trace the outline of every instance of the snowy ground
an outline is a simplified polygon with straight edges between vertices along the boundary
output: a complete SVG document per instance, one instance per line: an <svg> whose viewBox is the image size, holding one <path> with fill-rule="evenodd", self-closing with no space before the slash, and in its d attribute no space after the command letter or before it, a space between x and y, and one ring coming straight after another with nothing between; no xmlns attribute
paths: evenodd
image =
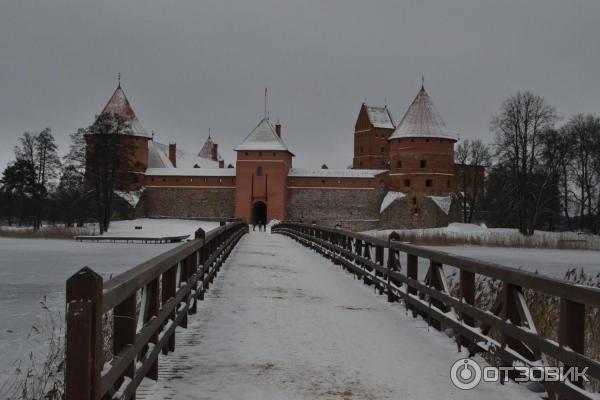
<svg viewBox="0 0 600 400"><path fill-rule="evenodd" d="M501 228L489 228L479 225L463 223L451 223L448 227L420 229L394 229L365 231L363 233L387 239L393 231L398 232L411 240L426 240L431 243L450 244L457 243L506 247L543 248L559 248L600 250L600 235L583 234L576 232L559 232L537 231L531 236L523 236L517 229Z"/></svg>
<svg viewBox="0 0 600 400"><path fill-rule="evenodd" d="M401 304L390 304L324 258L286 237L266 233L252 232L243 238L226 263L198 312L190 321L189 330L178 330L176 352L159 361L160 380L156 383L147 380L136 398L145 400L174 399L282 400L287 399L486 399L540 398L513 383L505 385L481 384L473 391L462 391L453 387L448 376L452 363L464 355L457 353L456 344L442 333L428 329L425 321L408 316Z"/></svg>
<svg viewBox="0 0 600 400"><path fill-rule="evenodd" d="M0 238L0 398L2 393L2 385L8 380L14 371L15 362L27 356L31 349L41 347L48 336L44 333L37 334L34 328L44 324L47 314L40 303L45 297L52 312L63 312L65 283L67 278L83 266L88 266L100 274L106 279L157 255L179 244L142 244L80 243L69 240L52 240ZM133 226L141 224L145 233L165 232L169 235L175 234L179 235L190 234L201 226L208 230L217 227L219 223L184 220L144 220L113 222L110 234L128 234L134 231Z"/></svg>
<svg viewBox="0 0 600 400"><path fill-rule="evenodd" d="M566 271L575 268L579 271L582 267L586 274L595 276L600 274L600 251L582 250L564 250L542 249L512 248L507 248L476 246L427 246L434 249L463 256L497 263L508 266L548 275L555 278L563 279Z"/></svg>
<svg viewBox="0 0 600 400"><path fill-rule="evenodd" d="M210 222L194 220L174 219L157 219L141 218L141 219L117 221L112 222L107 233L103 236L151 237L178 236L189 234L193 236L194 232L201 227L206 231L211 230L219 226L219 222ZM136 226L143 228L141 229L135 229Z"/></svg>

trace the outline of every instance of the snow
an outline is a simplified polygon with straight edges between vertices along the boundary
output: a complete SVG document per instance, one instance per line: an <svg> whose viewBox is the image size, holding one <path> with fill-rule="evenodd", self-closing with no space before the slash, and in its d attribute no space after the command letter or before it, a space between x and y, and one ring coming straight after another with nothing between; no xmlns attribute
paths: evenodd
<svg viewBox="0 0 600 400"><path fill-rule="evenodd" d="M103 236L126 237L147 237L151 238L155 237L176 236L191 235L192 237L197 229L201 228L207 231L217 228L220 222L211 222L195 220L158 218L140 218L142 219L115 221L111 222L109 229ZM143 229L135 229L135 227L140 227Z"/></svg>
<svg viewBox="0 0 600 400"><path fill-rule="evenodd" d="M407 137L427 137L444 138L456 140L457 138L455 134L448 131L444 122L424 88L422 88L417 95L403 117L396 130L388 140L397 139Z"/></svg>
<svg viewBox="0 0 600 400"><path fill-rule="evenodd" d="M276 151L289 151L282 139L276 134L275 130L267 118L263 118L259 123L244 140L241 144L234 149L236 151L251 151L255 150Z"/></svg>
<svg viewBox="0 0 600 400"><path fill-rule="evenodd" d="M149 153L149 169L174 169L174 168L169 158L169 146L165 144L153 140L148 143ZM198 156L178 148L176 150L176 161L177 169L190 169L195 167L195 165L203 169L217 169L219 164L218 162Z"/></svg>
<svg viewBox="0 0 600 400"><path fill-rule="evenodd" d="M140 191L131 191L127 192L123 191L115 191L115 193L133 207L136 207L139 202L140 199L143 192L143 190L138 190Z"/></svg>
<svg viewBox="0 0 600 400"><path fill-rule="evenodd" d="M462 223L452 223L447 227L406 230L402 229L372 230L363 232L378 237L387 238L391 232L408 233L418 238L434 240L438 239L482 245L509 247L558 248L568 246L591 250L600 250L600 235L580 234L576 232L559 232L537 231L531 236L524 236L517 229L505 228L488 228L484 226Z"/></svg>
<svg viewBox="0 0 600 400"><path fill-rule="evenodd" d="M522 269L550 276L558 279L562 279L567 271L574 268L578 270L583 269L586 274L595 276L600 274L600 251L575 250L538 249L516 248L508 248L477 246L427 246L427 247L446 252L463 256L496 263L508 266Z"/></svg>
<svg viewBox="0 0 600 400"><path fill-rule="evenodd" d="M0 242L0 338L0 394L4 383L14 374L17 360L27 357L30 351L45 349L48 336L43 333L37 333L32 330L32 326L38 327L46 322L46 315L40 303L45 297L51 311L62 314L58 319L64 318L64 293L66 279L84 266L88 266L106 279L124 271L171 248L178 244L156 244L150 245L134 244L83 243L67 240L3 239Z"/></svg>
<svg viewBox="0 0 600 400"><path fill-rule="evenodd" d="M209 176L226 177L231 177L236 175L236 168L148 168L145 173L146 176L172 176L209 177Z"/></svg>
<svg viewBox="0 0 600 400"><path fill-rule="evenodd" d="M170 398L185 399L273 400L288 399L510 399L519 398L540 399L536 395L511 382L504 386L497 384L480 384L475 390L463 391L453 387L448 376L452 363L466 354L457 352L456 344L444 334L429 328L424 320L412 318L401 304L391 304L320 255L283 236L253 232L243 237L226 262L196 314L189 319L189 329L177 328L176 351L159 360L163 376L171 376L156 382L145 380L140 391L146 400Z"/></svg>
<svg viewBox="0 0 600 400"><path fill-rule="evenodd" d="M452 200L452 196L427 196L432 200L433 200L436 205L447 215L449 214Z"/></svg>
<svg viewBox="0 0 600 400"><path fill-rule="evenodd" d="M385 196L381 204L380 209L380 213L383 213L385 209L386 209L396 200L402 199L403 198L407 196L405 194L401 192L389 191Z"/></svg>
<svg viewBox="0 0 600 400"><path fill-rule="evenodd" d="M349 169L319 169L297 168L290 168L288 175L290 177L311 177L344 178L373 178L378 175L387 172L387 170Z"/></svg>
<svg viewBox="0 0 600 400"><path fill-rule="evenodd" d="M374 127L379 128L394 129L395 127L390 114L386 107L378 107L366 106L370 122Z"/></svg>

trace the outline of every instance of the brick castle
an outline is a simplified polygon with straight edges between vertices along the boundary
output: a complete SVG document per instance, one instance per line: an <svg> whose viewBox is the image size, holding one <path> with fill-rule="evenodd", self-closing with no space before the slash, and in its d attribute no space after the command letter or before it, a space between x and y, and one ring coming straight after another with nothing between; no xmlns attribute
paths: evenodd
<svg viewBox="0 0 600 400"><path fill-rule="evenodd" d="M119 194L133 206L137 216L211 219L238 218L251 223L278 220L293 220L341 227L356 230L395 228L418 228L444 226L458 218L459 213L455 187L454 145L458 138L447 129L423 86L399 123L395 123L387 107L373 107L363 103L358 114L354 135L354 157L351 169L309 169L292 167L294 155L285 143L281 126L264 117L234 150L237 154L235 164L226 166L211 135L196 154L177 148L175 143L163 144L147 133L136 116L120 84L101 113L119 114L130 125L130 132L122 138L136 148L133 154L139 178ZM86 136L87 152L93 151L94 134Z"/></svg>

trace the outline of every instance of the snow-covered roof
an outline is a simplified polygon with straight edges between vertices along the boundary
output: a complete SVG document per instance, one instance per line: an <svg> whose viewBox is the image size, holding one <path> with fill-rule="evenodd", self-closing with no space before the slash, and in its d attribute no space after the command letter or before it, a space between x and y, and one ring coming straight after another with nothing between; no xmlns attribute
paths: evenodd
<svg viewBox="0 0 600 400"><path fill-rule="evenodd" d="M174 168L168 156L169 152L168 145L152 140L148 142L149 156L148 168ZM196 155L177 148L176 151L176 158L177 168L193 168L197 165L200 168L218 168L219 162L197 156Z"/></svg>
<svg viewBox="0 0 600 400"><path fill-rule="evenodd" d="M293 177L312 177L345 178L373 178L378 175L387 172L387 170L378 170L356 169L317 169L295 168L291 168L289 171L288 176Z"/></svg>
<svg viewBox="0 0 600 400"><path fill-rule="evenodd" d="M231 177L236 175L236 171L235 168L148 168L145 172L145 176L174 176L207 177L211 176L222 177Z"/></svg>
<svg viewBox="0 0 600 400"><path fill-rule="evenodd" d="M259 123L250 133L239 146L234 149L236 151L260 150L271 151L289 151L282 139L277 135L275 130L266 116Z"/></svg>
<svg viewBox="0 0 600 400"><path fill-rule="evenodd" d="M214 142L209 133L209 135L203 146L198 154L198 157L210 160L213 160L213 154L212 150L215 143ZM220 154L217 153L217 161L219 161L223 159Z"/></svg>
<svg viewBox="0 0 600 400"><path fill-rule="evenodd" d="M380 209L380 213L382 213L386 209L395 201L403 198L406 197L406 194L401 192L389 191L385 196L381 204Z"/></svg>
<svg viewBox="0 0 600 400"><path fill-rule="evenodd" d="M113 114L119 115L122 118L128 123L131 130L134 135L147 137L149 136L141 124L131 106L121 86L119 85L100 114L100 115Z"/></svg>
<svg viewBox="0 0 600 400"><path fill-rule="evenodd" d="M430 98L424 87L422 87L403 117L394 133L390 136L389 140L408 137L429 137L453 139L456 140L457 138L456 134L448 131L445 124Z"/></svg>
<svg viewBox="0 0 600 400"><path fill-rule="evenodd" d="M436 205L447 215L449 214L452 200L452 196L427 196L432 200L433 200Z"/></svg>
<svg viewBox="0 0 600 400"><path fill-rule="evenodd" d="M392 117L387 107L376 107L365 105L369 119L372 125L377 128L395 129L395 125Z"/></svg>

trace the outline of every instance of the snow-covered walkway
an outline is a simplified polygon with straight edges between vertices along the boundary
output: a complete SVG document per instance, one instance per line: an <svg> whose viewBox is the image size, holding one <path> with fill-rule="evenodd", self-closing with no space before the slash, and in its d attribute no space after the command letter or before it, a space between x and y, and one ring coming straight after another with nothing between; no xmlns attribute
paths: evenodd
<svg viewBox="0 0 600 400"><path fill-rule="evenodd" d="M275 400L290 399L493 399L539 398L521 386L510 383L505 386L481 383L475 390L463 391L452 386L449 375L452 363L462 357L453 341L444 334L428 328L426 322L409 316L400 304L388 304L385 297L377 295L324 258L286 237L267 233L252 232L242 239L227 261L205 301L191 319L188 330L177 329L177 351L159 361L160 378L156 383L146 380L138 393L138 399L245 399Z"/></svg>

